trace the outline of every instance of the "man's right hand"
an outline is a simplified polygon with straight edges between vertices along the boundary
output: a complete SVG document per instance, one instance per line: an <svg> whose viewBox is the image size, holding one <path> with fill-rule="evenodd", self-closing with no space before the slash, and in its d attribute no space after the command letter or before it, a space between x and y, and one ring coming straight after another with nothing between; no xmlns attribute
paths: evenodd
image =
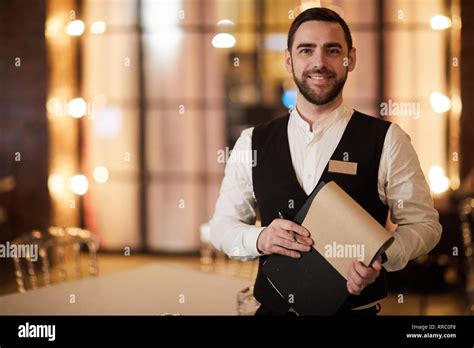
<svg viewBox="0 0 474 348"><path fill-rule="evenodd" d="M313 241L310 237L310 232L305 228L289 220L281 219L274 219L271 224L261 231L257 240L257 249L264 254L267 255L275 253L295 258L301 257L300 252L306 252L310 250Z"/></svg>

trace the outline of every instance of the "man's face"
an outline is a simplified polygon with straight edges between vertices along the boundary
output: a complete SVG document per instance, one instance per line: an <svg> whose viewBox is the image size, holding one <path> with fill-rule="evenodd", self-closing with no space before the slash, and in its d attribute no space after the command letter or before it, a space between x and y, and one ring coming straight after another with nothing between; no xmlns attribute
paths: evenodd
<svg viewBox="0 0 474 348"><path fill-rule="evenodd" d="M296 84L300 92L307 101L316 105L324 105L335 99L341 92L347 78L348 71L352 71L355 66L355 47L349 52L342 27L337 23L321 21L308 21L301 24L295 34L293 44L291 48L291 54L287 49L285 61L287 70L292 73Z"/></svg>

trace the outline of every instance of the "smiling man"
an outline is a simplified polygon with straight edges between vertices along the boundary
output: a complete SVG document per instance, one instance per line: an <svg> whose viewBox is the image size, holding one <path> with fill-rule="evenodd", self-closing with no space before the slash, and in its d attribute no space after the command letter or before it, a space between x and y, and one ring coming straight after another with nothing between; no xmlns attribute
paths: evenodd
<svg viewBox="0 0 474 348"><path fill-rule="evenodd" d="M294 21L289 29L285 65L298 87L296 108L288 115L257 127L244 130L236 143L233 151L259 154L255 167L249 162L229 161L211 224L211 238L215 247L226 252L230 257L246 260L259 258L260 266L270 254L276 253L295 258L308 251L319 231L310 231L291 221L319 182L334 181L341 187L381 224L385 225L390 210L392 223L398 224L394 242L385 255L368 268L360 262L353 262L347 272L347 290L351 295L338 313L346 316L375 315L378 311L377 301L387 296L384 272L404 269L409 260L428 252L439 242L441 231L437 212L433 207L430 191L409 138L397 125L356 111L343 103L343 90L348 74L356 67L356 50L353 46L350 30L344 20L334 11L324 8L312 8L301 13ZM289 314L290 305L280 297L262 273L259 268L253 294L261 304L256 315L274 315ZM329 160L357 163L356 172L349 173L328 167ZM263 227L255 227L257 206Z"/></svg>

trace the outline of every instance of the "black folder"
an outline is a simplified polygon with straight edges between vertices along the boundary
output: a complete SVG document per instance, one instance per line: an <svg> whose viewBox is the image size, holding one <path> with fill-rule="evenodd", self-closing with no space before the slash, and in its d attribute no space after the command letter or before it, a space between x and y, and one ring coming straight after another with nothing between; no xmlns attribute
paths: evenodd
<svg viewBox="0 0 474 348"><path fill-rule="evenodd" d="M285 301L289 303L291 307L290 311L294 312L301 315L334 315L347 298L349 294L346 288L346 281L319 252L312 248L309 252L302 252L300 258L296 259L277 254L270 255L262 266L262 271L275 289ZM295 223L302 224L314 198L325 183L321 182L310 195L305 203L293 220Z"/></svg>
<svg viewBox="0 0 474 348"><path fill-rule="evenodd" d="M302 252L300 258L296 259L277 254L273 254L269 256L262 266L262 271L265 275L270 283L283 299L289 303L291 311L301 315L334 315L350 295L346 286L347 281L316 249L312 248L309 252ZM293 220L295 223L302 224L309 210L314 199L325 183L321 182L314 190ZM383 248L378 252L383 253Z"/></svg>
<svg viewBox="0 0 474 348"><path fill-rule="evenodd" d="M346 281L318 251L311 249L311 251L301 253L301 258L295 259L278 254L274 254L269 257L264 264L262 270L268 280L279 294L284 299L290 304L290 311L294 312L300 315L334 315L349 296L346 286Z"/></svg>

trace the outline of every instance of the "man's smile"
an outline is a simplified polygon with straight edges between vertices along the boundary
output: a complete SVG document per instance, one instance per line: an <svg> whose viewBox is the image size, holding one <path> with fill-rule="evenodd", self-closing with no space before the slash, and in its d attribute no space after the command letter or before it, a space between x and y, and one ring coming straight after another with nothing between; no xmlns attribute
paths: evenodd
<svg viewBox="0 0 474 348"><path fill-rule="evenodd" d="M328 84L333 78L332 76L317 74L311 74L307 76L307 79L311 81L312 83L313 84L319 86Z"/></svg>

